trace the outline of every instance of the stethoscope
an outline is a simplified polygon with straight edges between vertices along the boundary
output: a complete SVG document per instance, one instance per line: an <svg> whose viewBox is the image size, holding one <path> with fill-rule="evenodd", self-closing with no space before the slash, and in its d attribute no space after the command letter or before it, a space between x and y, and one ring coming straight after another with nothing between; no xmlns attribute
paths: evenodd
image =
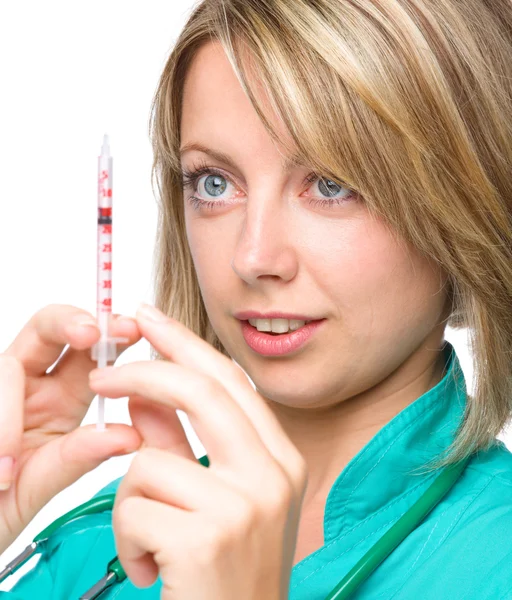
<svg viewBox="0 0 512 600"><path fill-rule="evenodd" d="M471 456L469 456L458 462L447 466L418 500L367 552L345 576L324 600L346 600L370 575L381 563L419 524L440 501L458 480ZM44 551L45 544L49 538L59 527L81 516L113 510L115 494L111 493L90 500L61 516L37 535L29 546L0 572L0 582L16 571L37 551ZM80 596L80 600L95 600L110 587L126 579L126 574L116 555L108 564L106 574L84 594ZM205 466L210 466L207 455L197 459Z"/></svg>

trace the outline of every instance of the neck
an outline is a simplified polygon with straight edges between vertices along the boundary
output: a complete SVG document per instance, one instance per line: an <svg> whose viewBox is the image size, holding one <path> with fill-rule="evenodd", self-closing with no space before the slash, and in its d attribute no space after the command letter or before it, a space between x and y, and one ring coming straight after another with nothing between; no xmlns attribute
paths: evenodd
<svg viewBox="0 0 512 600"><path fill-rule="evenodd" d="M330 399L326 406L316 408L300 409L269 401L270 405L287 434L305 460L308 468L308 483L302 507L302 513L316 510L319 504L324 505L328 493L339 474L356 454L372 439L379 430L403 409L440 382L444 375L444 357L442 351L434 352L430 349L422 348L412 355L383 381L355 396L341 400Z"/></svg>

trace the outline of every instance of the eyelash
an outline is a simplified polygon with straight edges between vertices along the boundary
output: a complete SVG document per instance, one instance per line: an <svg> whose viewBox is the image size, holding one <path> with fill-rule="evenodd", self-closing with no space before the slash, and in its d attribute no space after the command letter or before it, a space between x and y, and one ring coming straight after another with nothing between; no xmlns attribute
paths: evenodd
<svg viewBox="0 0 512 600"><path fill-rule="evenodd" d="M211 175L217 175L226 179L234 185L233 181L226 175L219 170L209 166L205 163L201 163L198 167L193 167L191 170L183 169L181 174L183 187L193 186L193 192L197 192L197 182L199 178L206 174ZM355 198L357 194L353 189L340 183L344 187L349 190L349 194L343 198L338 199L334 198L328 199L310 199L309 203L313 205L330 206L331 208L333 204L340 205ZM225 201L212 201L204 200L195 196L191 196L188 200L197 211L203 208L212 210L215 207L224 205L230 203ZM304 179L303 183L312 183L319 179L323 179L313 172Z"/></svg>

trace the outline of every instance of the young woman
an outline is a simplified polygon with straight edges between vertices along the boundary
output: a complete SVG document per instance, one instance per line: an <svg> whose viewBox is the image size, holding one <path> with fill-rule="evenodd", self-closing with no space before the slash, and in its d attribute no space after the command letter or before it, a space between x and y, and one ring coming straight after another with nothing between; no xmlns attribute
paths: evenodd
<svg viewBox="0 0 512 600"><path fill-rule="evenodd" d="M0 550L6 549L49 499L111 455L139 450L127 474L96 495L117 492L113 510L87 515L65 524L50 537L38 564L4 595L6 599L77 599L106 574L106 565L117 555L127 578L104 580L100 600L232 600L321 600L421 500L439 476L462 464L447 490L351 591L354 599L496 600L512 598L512 456L498 438L512 413L512 4L504 0L204 0L193 11L165 66L153 104L154 169L161 197L154 310L123 325L118 321L113 334L150 340L156 360L106 369L100 379L88 379L93 365L88 350L98 339L98 330L74 329L75 319L91 316L71 306L49 306L34 315L0 359L2 408L1 454L15 459L11 485L0 493ZM110 425L106 434L79 425L96 392L115 398L129 396L133 427ZM445 327L468 328L475 365L475 392L469 396L454 347L444 338ZM177 417L176 409L186 411L208 453L198 464ZM67 343L70 347L50 374L45 373Z"/></svg>

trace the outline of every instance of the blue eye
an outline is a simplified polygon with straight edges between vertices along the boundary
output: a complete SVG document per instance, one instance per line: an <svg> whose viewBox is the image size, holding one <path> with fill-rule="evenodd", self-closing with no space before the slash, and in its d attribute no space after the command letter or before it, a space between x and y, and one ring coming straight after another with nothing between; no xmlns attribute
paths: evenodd
<svg viewBox="0 0 512 600"><path fill-rule="evenodd" d="M193 188L194 193L198 193L198 181L205 174L209 176L205 179L204 185L206 192L215 196L219 196L226 190L229 179L216 169L204 166L190 171L183 169L182 174L182 184L184 188L189 187ZM228 203L222 200L214 201L205 200L196 196L193 196L188 199L196 209L203 207L210 209L217 205L224 205Z"/></svg>
<svg viewBox="0 0 512 600"><path fill-rule="evenodd" d="M312 173L304 181L311 183L318 181L318 188L322 194L326 194L328 198L316 198L310 200L311 204L316 205L321 204L322 206L336 204L341 204L354 198L357 194L350 188L338 184L332 180L318 177L316 173ZM341 197L337 198L333 197L343 190L347 192Z"/></svg>
<svg viewBox="0 0 512 600"><path fill-rule="evenodd" d="M204 188L208 194L217 197L224 193L228 184L234 185L230 179L218 170L205 164L189 171L184 168L181 175L183 188L192 187L194 193L198 193L198 182L203 175L209 175L204 181ZM318 177L316 173L312 173L305 178L304 183L312 183L318 180L318 188L321 194L326 194L325 198L320 197L308 198L308 202L313 205L329 206L342 204L355 198L358 194L352 189L325 178ZM191 196L188 200L196 210L203 208L212 210L217 206L223 206L231 203L230 201L220 200L209 200L196 196ZM335 196L344 190L344 195L337 197Z"/></svg>

